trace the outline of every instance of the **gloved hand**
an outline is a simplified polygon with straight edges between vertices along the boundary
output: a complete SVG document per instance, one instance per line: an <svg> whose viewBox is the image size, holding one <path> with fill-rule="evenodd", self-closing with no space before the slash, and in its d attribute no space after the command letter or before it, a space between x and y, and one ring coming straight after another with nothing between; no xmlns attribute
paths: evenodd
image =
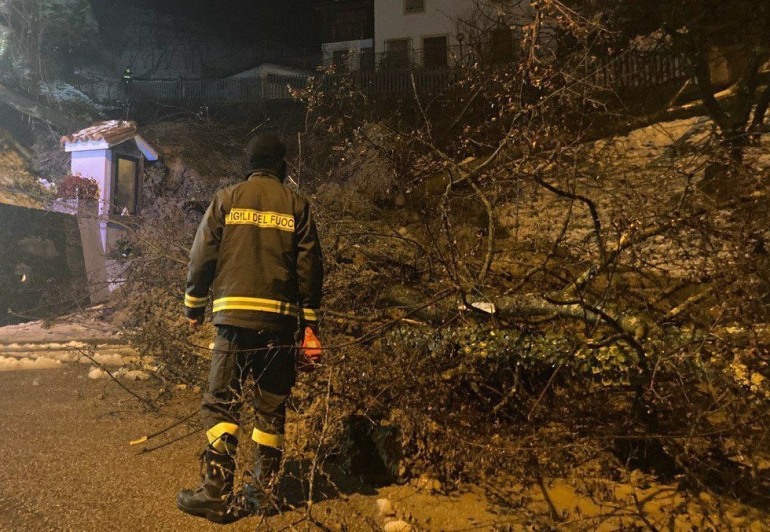
<svg viewBox="0 0 770 532"><path fill-rule="evenodd" d="M299 349L297 365L300 371L309 372L318 368L322 362L322 346L317 334L317 330L308 326L305 328L302 343Z"/></svg>

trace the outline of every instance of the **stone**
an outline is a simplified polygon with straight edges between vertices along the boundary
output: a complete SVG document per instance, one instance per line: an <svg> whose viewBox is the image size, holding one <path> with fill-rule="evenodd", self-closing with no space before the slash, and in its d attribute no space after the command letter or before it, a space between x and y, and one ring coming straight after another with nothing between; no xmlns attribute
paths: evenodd
<svg viewBox="0 0 770 532"><path fill-rule="evenodd" d="M438 492L442 490L443 486L439 480L434 478L427 474L422 474L416 482L417 489L422 490L433 492Z"/></svg>
<svg viewBox="0 0 770 532"><path fill-rule="evenodd" d="M91 379L99 379L107 377L107 373L100 369L96 367L92 367L88 374L88 378Z"/></svg>
<svg viewBox="0 0 770 532"><path fill-rule="evenodd" d="M392 521L384 525L383 530L385 532L411 532L412 528L410 524L402 520L398 520L396 521Z"/></svg>
<svg viewBox="0 0 770 532"><path fill-rule="evenodd" d="M396 513L390 500L385 498L379 498L376 502L380 515L386 517L395 515Z"/></svg>
<svg viewBox="0 0 770 532"><path fill-rule="evenodd" d="M134 381L141 380L145 380L149 379L149 375L141 370L133 370L129 371L126 371L122 376L124 379Z"/></svg>

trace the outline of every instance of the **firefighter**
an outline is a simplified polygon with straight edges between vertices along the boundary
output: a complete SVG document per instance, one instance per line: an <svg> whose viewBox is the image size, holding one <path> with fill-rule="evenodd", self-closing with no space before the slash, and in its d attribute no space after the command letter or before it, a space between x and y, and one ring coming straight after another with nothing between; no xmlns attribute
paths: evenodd
<svg viewBox="0 0 770 532"><path fill-rule="evenodd" d="M131 70L128 66L124 71L121 81L123 86L124 103L126 119L129 117L130 111L132 92L133 75Z"/></svg>
<svg viewBox="0 0 770 532"><path fill-rule="evenodd" d="M285 147L276 136L259 134L246 147L249 168L245 181L217 191L198 228L190 254L185 301L186 315L193 330L203 322L210 289L213 297L213 322L217 329L212 355L208 390L202 401L202 418L208 441L202 456L205 462L202 485L195 489L182 490L177 497L177 505L182 511L220 523L233 521L244 514L232 505L236 447L243 433L239 415L244 385L249 374L253 377L255 421L251 437L255 443L256 453L251 490L274 485L282 457L286 403L296 376L295 342L307 342L302 335L317 343L317 323L322 291L323 272L321 251L316 228L308 202L283 184L286 174ZM318 349L299 354L302 364L311 366L318 362L306 356L320 354ZM254 508L255 499L251 498L249 511L266 511L267 497L261 497L262 508Z"/></svg>

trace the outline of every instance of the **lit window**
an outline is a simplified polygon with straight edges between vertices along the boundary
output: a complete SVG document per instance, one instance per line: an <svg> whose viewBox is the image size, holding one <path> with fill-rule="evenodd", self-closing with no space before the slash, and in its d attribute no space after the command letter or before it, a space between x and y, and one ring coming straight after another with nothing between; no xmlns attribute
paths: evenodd
<svg viewBox="0 0 770 532"><path fill-rule="evenodd" d="M411 13L423 13L425 10L425 0L404 0L404 12L408 14Z"/></svg>
<svg viewBox="0 0 770 532"><path fill-rule="evenodd" d="M126 214L136 214L137 208L138 160L120 156L117 160L116 167L114 192L113 195L113 213L121 215Z"/></svg>

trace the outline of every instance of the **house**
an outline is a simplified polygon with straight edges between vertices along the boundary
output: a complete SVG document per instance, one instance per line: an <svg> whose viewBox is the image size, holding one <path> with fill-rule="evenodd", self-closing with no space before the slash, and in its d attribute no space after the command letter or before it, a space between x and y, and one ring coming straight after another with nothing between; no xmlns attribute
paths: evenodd
<svg viewBox="0 0 770 532"><path fill-rule="evenodd" d="M469 59L493 62L505 62L513 59L515 46L514 27L531 16L528 2L521 3L508 0L374 0L375 37L375 53L379 59L380 68L406 68L415 67L427 69L447 68Z"/></svg>
<svg viewBox="0 0 770 532"><path fill-rule="evenodd" d="M428 70L445 69L470 59L491 62L513 61L516 44L515 28L533 17L528 3L509 0L338 0L324 3L318 8L324 19L324 31L323 56L325 64L335 64L339 70L399 70L417 68Z"/></svg>
<svg viewBox="0 0 770 532"><path fill-rule="evenodd" d="M337 0L325 2L316 8L323 18L323 32L322 59L324 64L334 64L337 69L342 71L355 70L373 70L375 65L374 44L374 0Z"/></svg>
<svg viewBox="0 0 770 532"><path fill-rule="evenodd" d="M271 99L290 99L291 97L289 89L301 89L305 87L308 81L313 74L312 72L269 63L265 63L253 68L226 78L230 83L220 83L217 87L219 98L230 99L235 101L258 95L260 99L266 100ZM242 80L247 84L231 83L238 80ZM259 84L253 84L256 80Z"/></svg>

